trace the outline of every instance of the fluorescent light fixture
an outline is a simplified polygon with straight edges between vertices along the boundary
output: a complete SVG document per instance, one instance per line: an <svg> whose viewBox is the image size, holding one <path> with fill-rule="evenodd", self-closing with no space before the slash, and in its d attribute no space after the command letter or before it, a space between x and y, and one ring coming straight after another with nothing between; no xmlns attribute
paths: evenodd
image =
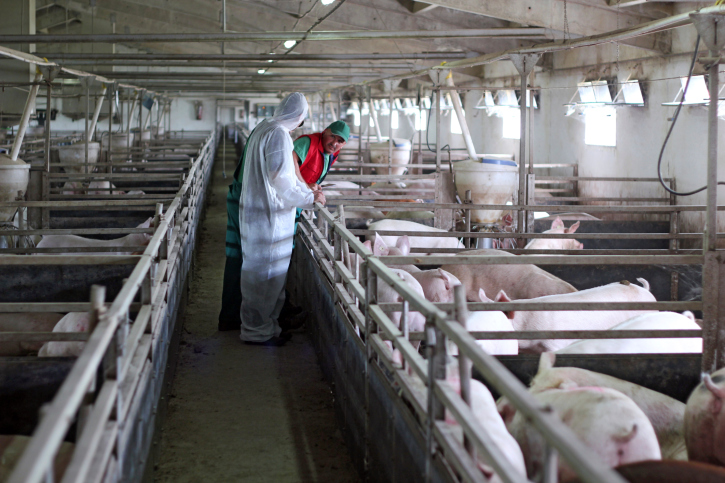
<svg viewBox="0 0 725 483"><path fill-rule="evenodd" d="M267 71L264 69L260 69L256 72L259 74L263 74Z"/></svg>
<svg viewBox="0 0 725 483"><path fill-rule="evenodd" d="M296 45L297 42L294 40L287 40L283 44L285 48L289 49Z"/></svg>
<svg viewBox="0 0 725 483"><path fill-rule="evenodd" d="M266 62L271 63L275 61L271 59L270 59Z"/></svg>
<svg viewBox="0 0 725 483"><path fill-rule="evenodd" d="M323 6L324 5L329 5L335 1L336 0L320 0Z"/></svg>

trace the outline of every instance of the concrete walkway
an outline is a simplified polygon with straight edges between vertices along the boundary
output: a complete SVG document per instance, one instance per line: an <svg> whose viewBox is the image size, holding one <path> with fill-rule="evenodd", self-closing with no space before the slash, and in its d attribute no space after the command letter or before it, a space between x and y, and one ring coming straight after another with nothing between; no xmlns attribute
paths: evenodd
<svg viewBox="0 0 725 483"><path fill-rule="evenodd" d="M335 419L332 394L320 371L314 351L306 333L298 332L286 346L279 348L256 347L242 344L236 332L217 332L217 318L220 308L224 263L224 244L226 221L225 197L236 162L233 146L228 143L226 163L227 180L222 178L221 146L216 162L208 212L201 228L195 272L183 328L179 357L160 443L160 457L154 471L154 480L158 482L358 482L359 478L353 467Z"/></svg>

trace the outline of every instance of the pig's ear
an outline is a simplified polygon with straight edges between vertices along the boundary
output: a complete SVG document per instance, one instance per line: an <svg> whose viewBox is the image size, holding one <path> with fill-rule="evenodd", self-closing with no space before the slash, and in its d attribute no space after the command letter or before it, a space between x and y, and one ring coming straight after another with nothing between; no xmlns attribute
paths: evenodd
<svg viewBox="0 0 725 483"><path fill-rule="evenodd" d="M438 271L441 278L443 279L445 288L447 290L451 290L452 284L452 280L446 271L443 270L439 268Z"/></svg>
<svg viewBox="0 0 725 483"><path fill-rule="evenodd" d="M564 224L560 217L558 216L553 220L551 228L552 229L564 228Z"/></svg>
<svg viewBox="0 0 725 483"><path fill-rule="evenodd" d="M151 217L149 218L137 227L138 228L150 228L153 221L153 217Z"/></svg>
<svg viewBox="0 0 725 483"><path fill-rule="evenodd" d="M574 233L579 228L580 224L580 223L578 220L577 222L567 229L565 229L565 233Z"/></svg>
<svg viewBox="0 0 725 483"><path fill-rule="evenodd" d="M405 256L409 255L410 251L410 241L409 236L406 235L399 237L396 243L396 247L400 250L403 255L404 256Z"/></svg>
<svg viewBox="0 0 725 483"><path fill-rule="evenodd" d="M720 404L717 404L717 411L712 408L714 413L719 411L725 398L725 388L722 388L716 385L711 378L709 374L702 374L702 382L707 389L711 392L714 398Z"/></svg>
<svg viewBox="0 0 725 483"><path fill-rule="evenodd" d="M388 256L388 247L380 236L376 232L373 245L373 254L377 256Z"/></svg>
<svg viewBox="0 0 725 483"><path fill-rule="evenodd" d="M695 317L693 313L690 311L685 311L681 314L686 317L692 321L696 323L697 322Z"/></svg>
<svg viewBox="0 0 725 483"><path fill-rule="evenodd" d="M537 375L540 374L544 371L553 368L556 360L556 354L552 352L545 352L541 354L538 368Z"/></svg>
<svg viewBox="0 0 725 483"><path fill-rule="evenodd" d="M499 414L503 420L504 423L506 424L510 423L513 419L516 413L516 408L511 404L507 398L503 397L498 400L496 405Z"/></svg>
<svg viewBox="0 0 725 483"><path fill-rule="evenodd" d="M371 245L371 241L369 240L365 240L367 241L363 242L363 244L371 253L373 250L373 249Z"/></svg>
<svg viewBox="0 0 725 483"><path fill-rule="evenodd" d="M501 290L497 295L495 299L494 298L494 302L511 302L511 300L503 290ZM515 313L515 311L505 311L504 313L508 319L514 319Z"/></svg>
<svg viewBox="0 0 725 483"><path fill-rule="evenodd" d="M487 297L484 290L481 288L479 288L478 294L481 301L482 302L492 302L492 300Z"/></svg>

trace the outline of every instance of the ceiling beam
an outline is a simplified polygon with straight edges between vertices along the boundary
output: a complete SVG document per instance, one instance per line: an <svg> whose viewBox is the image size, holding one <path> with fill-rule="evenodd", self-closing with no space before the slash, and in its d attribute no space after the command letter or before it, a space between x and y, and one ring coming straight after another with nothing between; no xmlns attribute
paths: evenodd
<svg viewBox="0 0 725 483"><path fill-rule="evenodd" d="M123 43L148 42L230 42L253 41L325 41L383 39L427 39L450 38L515 38L544 39L549 36L546 28L493 28L491 29L468 29L429 31L425 30L409 31L324 31L302 32L245 32L146 34L80 34L22 35L0 35L0 44L25 43Z"/></svg>
<svg viewBox="0 0 725 483"><path fill-rule="evenodd" d="M41 57L51 58L61 63L67 60L133 60L143 62L161 60L173 61L190 60L225 62L232 61L253 61L282 60L286 62L297 61L332 61L365 60L373 61L386 60L451 60L472 57L468 52L429 52L415 53L369 54L292 54L285 56L274 54L127 54L119 53L115 54L99 53L55 53L49 52L34 54Z"/></svg>
<svg viewBox="0 0 725 483"><path fill-rule="evenodd" d="M645 23L652 19L629 12L620 12L606 5L602 6L557 0L538 0L534 2L527 0L425 0L429 3L448 8L505 20L523 25L539 26L560 32L568 31L576 36L591 36L631 27ZM627 44L649 50L668 54L672 48L669 34L659 33L643 37L639 37L627 40Z"/></svg>

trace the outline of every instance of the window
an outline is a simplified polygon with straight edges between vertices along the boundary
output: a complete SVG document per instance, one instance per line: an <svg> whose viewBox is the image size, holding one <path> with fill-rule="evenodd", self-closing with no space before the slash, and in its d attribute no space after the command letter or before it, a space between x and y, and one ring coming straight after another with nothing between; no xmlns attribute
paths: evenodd
<svg viewBox="0 0 725 483"><path fill-rule="evenodd" d="M426 130L427 126L427 111L421 110L419 115L416 111L414 118L414 126L416 131L421 131Z"/></svg>
<svg viewBox="0 0 725 483"><path fill-rule="evenodd" d="M610 106L605 106L601 107L589 108L584 111L585 119L585 142L587 145L610 146L616 146L616 110Z"/></svg>
<svg viewBox="0 0 725 483"><path fill-rule="evenodd" d="M520 139L520 125L521 121L520 114L520 110L515 108L510 108L502 112L501 116L503 120L503 128L502 137L506 139Z"/></svg>
<svg viewBox="0 0 725 483"><path fill-rule="evenodd" d="M458 119L458 117L454 111L452 114L451 112L451 133L456 134L462 134L462 129ZM462 110L462 112L465 119L465 110Z"/></svg>

